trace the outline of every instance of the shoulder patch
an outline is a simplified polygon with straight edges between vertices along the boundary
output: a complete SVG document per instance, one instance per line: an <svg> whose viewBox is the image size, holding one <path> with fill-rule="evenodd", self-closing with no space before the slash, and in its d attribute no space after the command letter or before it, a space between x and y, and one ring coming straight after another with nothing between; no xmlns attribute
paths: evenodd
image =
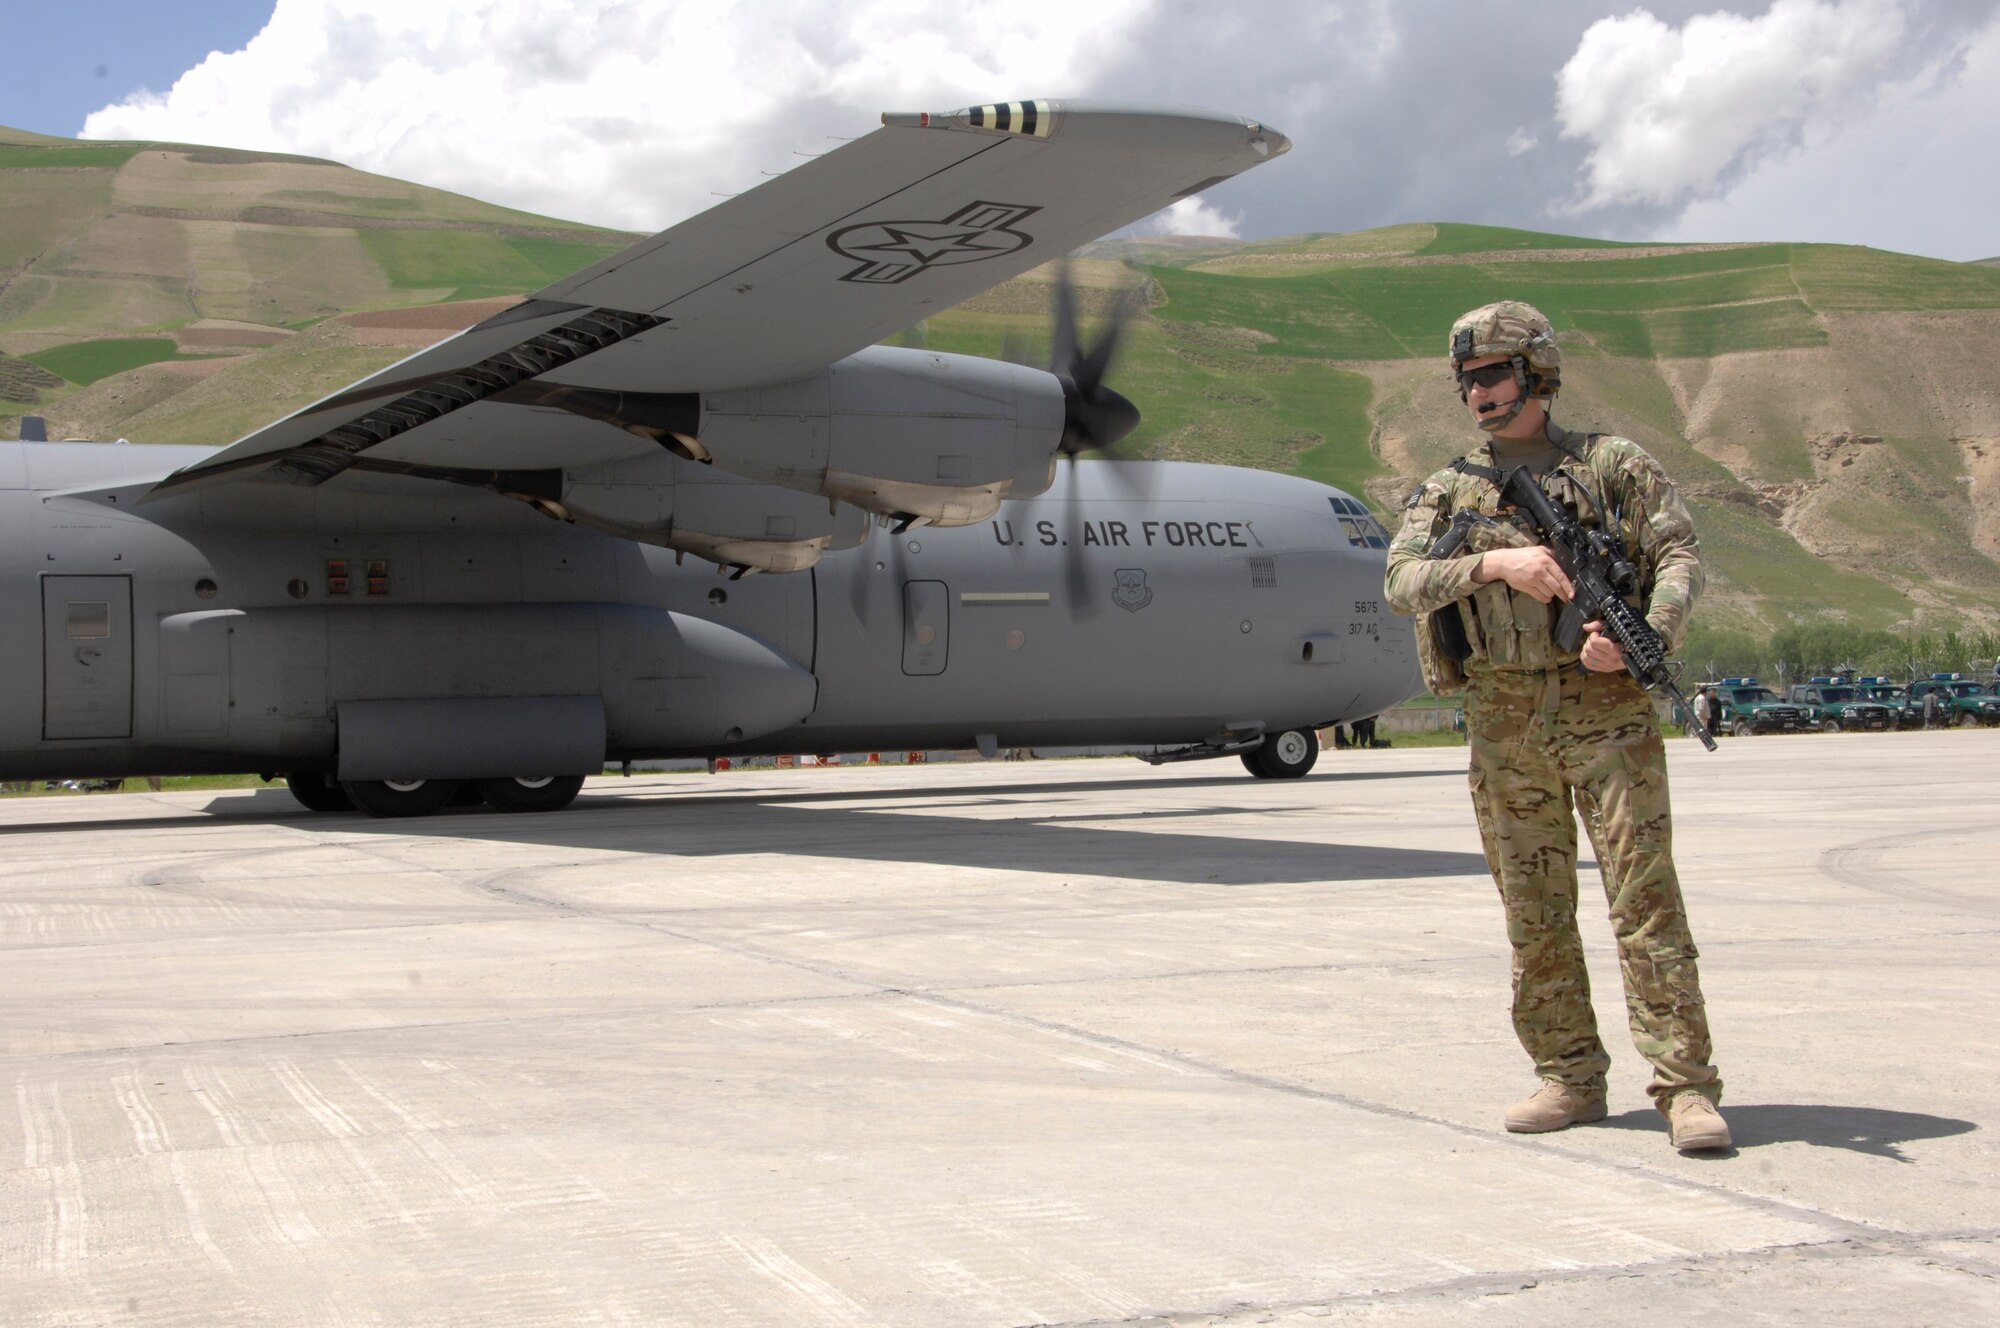
<svg viewBox="0 0 2000 1328"><path fill-rule="evenodd" d="M1412 491L1404 504L1405 510L1427 505L1436 506L1445 499L1447 491L1444 485L1434 476L1425 481Z"/></svg>

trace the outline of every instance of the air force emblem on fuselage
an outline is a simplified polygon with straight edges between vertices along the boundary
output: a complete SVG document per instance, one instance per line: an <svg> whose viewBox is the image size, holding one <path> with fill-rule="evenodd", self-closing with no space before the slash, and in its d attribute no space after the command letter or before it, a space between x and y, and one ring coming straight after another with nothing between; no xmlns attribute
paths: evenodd
<svg viewBox="0 0 2000 1328"><path fill-rule="evenodd" d="M1155 593L1147 583L1147 572L1142 569L1118 569L1115 573L1115 586L1112 599L1117 606L1129 612L1137 612L1152 602Z"/></svg>
<svg viewBox="0 0 2000 1328"><path fill-rule="evenodd" d="M826 238L830 249L861 264L839 280L870 284L896 284L936 266L976 262L1011 255L1034 241L1030 235L1012 228L1041 207L976 201L940 220L872 222L840 229Z"/></svg>

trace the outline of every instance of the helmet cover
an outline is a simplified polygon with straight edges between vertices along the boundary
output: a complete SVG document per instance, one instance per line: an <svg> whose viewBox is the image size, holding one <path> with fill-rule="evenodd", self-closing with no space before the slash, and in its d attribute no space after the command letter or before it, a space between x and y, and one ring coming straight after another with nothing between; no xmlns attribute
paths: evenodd
<svg viewBox="0 0 2000 1328"><path fill-rule="evenodd" d="M1539 381L1537 395L1552 395L1559 385L1561 357L1550 322L1536 308L1520 301L1498 301L1463 314L1452 327L1448 351L1454 375L1466 361L1489 356L1503 356L1522 362Z"/></svg>

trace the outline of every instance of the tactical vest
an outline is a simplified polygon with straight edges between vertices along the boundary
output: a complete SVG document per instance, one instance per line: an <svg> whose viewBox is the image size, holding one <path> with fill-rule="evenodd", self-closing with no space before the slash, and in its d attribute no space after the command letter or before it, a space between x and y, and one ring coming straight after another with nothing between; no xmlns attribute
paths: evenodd
<svg viewBox="0 0 2000 1328"><path fill-rule="evenodd" d="M1568 665L1578 659L1578 653L1561 651L1554 640L1554 628L1563 606L1560 600L1544 604L1496 579L1475 587L1472 594L1432 614L1432 651L1455 659L1460 671L1485 667L1503 671L1539 671ZM1532 546L1541 542L1528 516L1510 507L1502 508L1499 482L1490 468L1461 459L1452 466L1453 476L1443 517L1471 506L1492 520L1472 527L1462 552L1469 556L1499 549ZM1624 529L1617 515L1600 513L1590 495L1593 491L1615 506L1620 499L1606 488L1616 477L1594 474L1588 463L1601 435L1589 435L1582 448L1583 462L1567 457L1540 479L1545 492L1586 526L1612 525L1631 551L1635 532ZM1633 606L1643 612L1644 596L1650 592L1650 569L1643 569L1641 594ZM1449 678L1442 659L1432 665Z"/></svg>

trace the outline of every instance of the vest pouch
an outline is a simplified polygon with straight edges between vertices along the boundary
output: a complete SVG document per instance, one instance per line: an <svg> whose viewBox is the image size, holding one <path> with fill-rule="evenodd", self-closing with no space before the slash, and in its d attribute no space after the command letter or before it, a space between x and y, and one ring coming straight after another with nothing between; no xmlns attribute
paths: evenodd
<svg viewBox="0 0 2000 1328"><path fill-rule="evenodd" d="M1454 602L1426 615L1426 626L1416 634L1420 669L1426 687L1434 694L1443 695L1463 690L1468 680L1461 665L1473 654L1471 644L1467 636L1458 603Z"/></svg>

